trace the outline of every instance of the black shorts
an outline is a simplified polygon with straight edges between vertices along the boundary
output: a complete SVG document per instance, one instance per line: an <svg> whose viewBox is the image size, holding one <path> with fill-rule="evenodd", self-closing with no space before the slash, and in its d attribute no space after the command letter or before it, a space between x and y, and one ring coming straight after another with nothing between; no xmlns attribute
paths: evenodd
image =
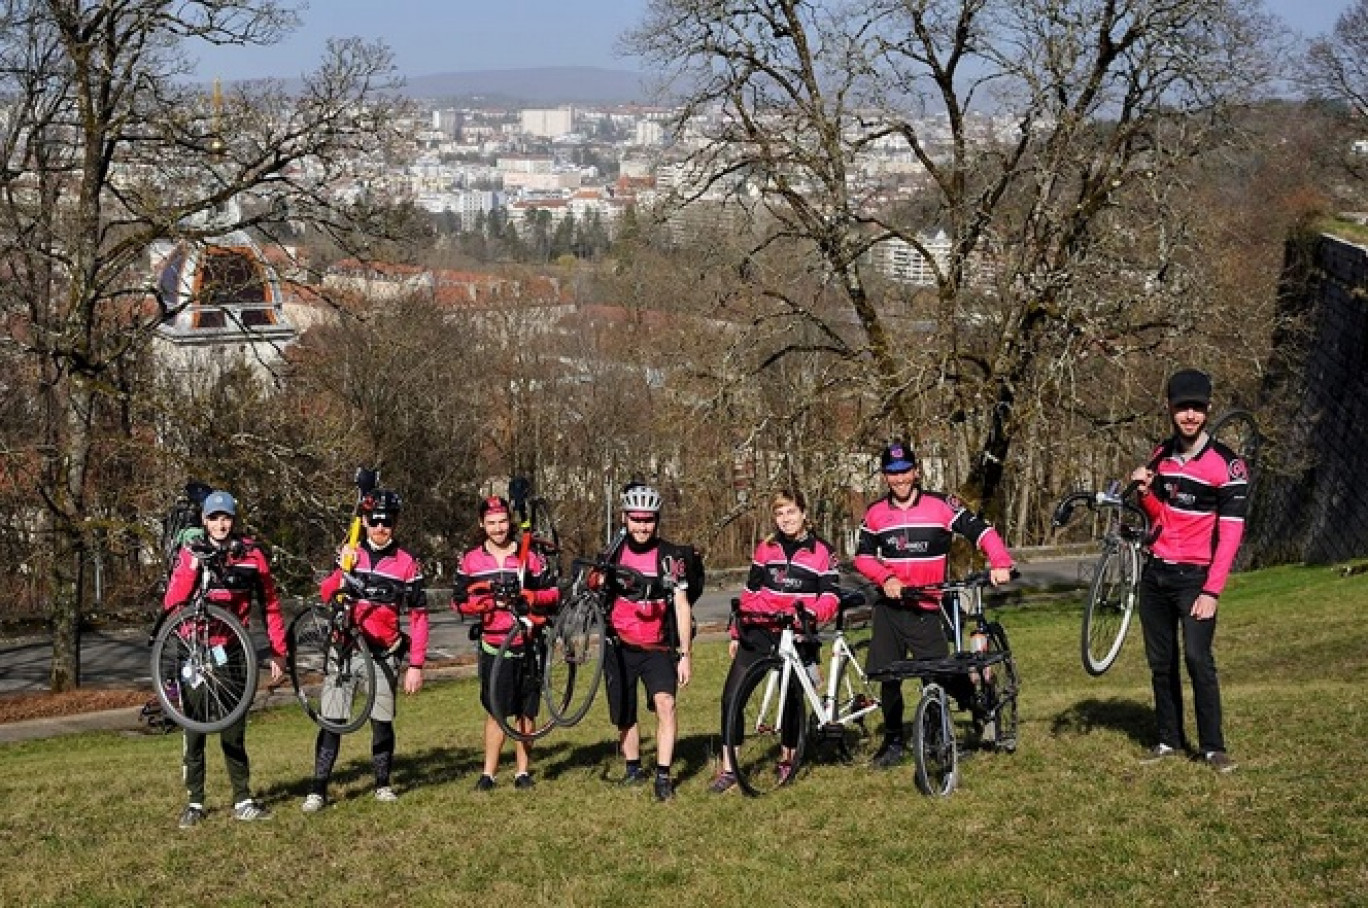
<svg viewBox="0 0 1368 908"><path fill-rule="evenodd" d="M883 600L875 604L869 655L866 670L871 673L879 671L892 663L908 658L909 652L913 658L944 656L949 652L949 642L940 611L891 606Z"/></svg>
<svg viewBox="0 0 1368 908"><path fill-rule="evenodd" d="M482 705L491 716L505 718L515 716L534 718L538 715L541 698L541 681L524 655L509 656L501 660L481 646L479 656L480 700ZM499 662L499 704L491 703L491 676Z"/></svg>
<svg viewBox="0 0 1368 908"><path fill-rule="evenodd" d="M605 684L611 722L621 730L638 723L637 681L644 684L647 694L647 709L654 711L654 696L659 693L667 693L673 696L677 693L677 664L674 652L667 650L646 650L629 647L616 642L608 646L605 662Z"/></svg>

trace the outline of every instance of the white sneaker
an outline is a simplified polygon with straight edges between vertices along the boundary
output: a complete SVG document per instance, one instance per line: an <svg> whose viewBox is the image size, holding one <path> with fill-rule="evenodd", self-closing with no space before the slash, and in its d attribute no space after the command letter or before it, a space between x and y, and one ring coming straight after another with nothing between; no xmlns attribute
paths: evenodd
<svg viewBox="0 0 1368 908"><path fill-rule="evenodd" d="M376 801L389 803L397 801L399 797L392 787L388 786L383 786L375 790L374 797Z"/></svg>
<svg viewBox="0 0 1368 908"><path fill-rule="evenodd" d="M315 813L323 810L326 805L326 798L322 795L311 793L304 800L301 808L304 813Z"/></svg>
<svg viewBox="0 0 1368 908"><path fill-rule="evenodd" d="M248 799L235 805L233 815L236 820L252 822L270 820L273 816L268 809L252 800Z"/></svg>

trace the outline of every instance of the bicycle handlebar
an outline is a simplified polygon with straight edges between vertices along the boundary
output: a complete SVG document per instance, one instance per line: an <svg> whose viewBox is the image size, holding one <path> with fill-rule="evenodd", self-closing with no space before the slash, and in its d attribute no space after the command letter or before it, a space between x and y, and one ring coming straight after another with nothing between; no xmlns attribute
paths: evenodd
<svg viewBox="0 0 1368 908"><path fill-rule="evenodd" d="M1147 533L1149 525L1148 515L1132 500L1140 484L1138 480L1131 480L1119 493L1113 490L1097 492L1089 491L1074 492L1062 499L1056 507L1051 519L1052 527L1061 528L1070 522L1075 508L1080 504L1086 504L1090 510L1096 511L1100 507L1115 507L1138 516L1142 519ZM1111 487L1115 488L1116 482Z"/></svg>
<svg viewBox="0 0 1368 908"><path fill-rule="evenodd" d="M901 592L901 599L905 602L917 601L929 593L939 594L964 592L993 585L991 569L968 573L960 580L949 580L938 583L915 586L904 586ZM1021 576L1019 570L1013 567L1010 574L1010 580L1015 581Z"/></svg>

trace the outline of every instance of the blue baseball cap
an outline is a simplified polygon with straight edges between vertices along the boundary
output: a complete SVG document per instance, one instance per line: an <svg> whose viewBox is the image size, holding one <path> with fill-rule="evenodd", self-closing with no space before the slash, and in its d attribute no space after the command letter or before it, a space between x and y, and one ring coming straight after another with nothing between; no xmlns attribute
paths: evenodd
<svg viewBox="0 0 1368 908"><path fill-rule="evenodd" d="M911 448L901 441L895 441L887 446L881 454L880 460L882 473L900 473L913 469L916 465L916 459L915 454Z"/></svg>
<svg viewBox="0 0 1368 908"><path fill-rule="evenodd" d="M214 491L205 498L201 511L203 515L207 517L217 513L223 513L236 517L236 502L230 494L224 491Z"/></svg>

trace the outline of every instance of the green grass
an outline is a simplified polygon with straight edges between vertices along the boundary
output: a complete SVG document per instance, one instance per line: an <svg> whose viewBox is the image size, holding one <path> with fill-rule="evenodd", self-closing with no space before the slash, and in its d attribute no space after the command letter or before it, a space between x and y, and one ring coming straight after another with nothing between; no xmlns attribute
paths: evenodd
<svg viewBox="0 0 1368 908"><path fill-rule="evenodd" d="M495 793L476 795L481 719L474 682L439 683L401 704L397 778L404 799L390 806L370 800L369 739L364 731L345 740L331 808L311 818L297 810L311 769L313 729L295 708L253 716L249 730L255 786L277 815L269 824L234 823L225 808L227 788L215 738L210 743L210 817L198 830L180 832L179 737L88 735L0 747L0 905L705 905L1368 905L1368 774L1362 754L1368 731L1368 625L1368 576L1343 578L1328 568L1286 568L1239 577L1223 601L1217 642L1230 746L1241 767L1226 777L1182 760L1141 767L1135 758L1151 740L1150 689L1135 628L1116 668L1098 680L1087 677L1078 662L1079 607L1074 603L1003 612L1023 675L1021 749L1014 755L978 755L963 765L961 787L950 798L933 802L915 791L910 766L885 774L860 766L817 765L794 786L762 800L707 795L725 650L721 642L700 643L697 681L683 695L679 796L666 806L609 784L621 769L601 704L578 729L554 732L535 752L539 786L530 793L514 792L506 765Z"/></svg>

